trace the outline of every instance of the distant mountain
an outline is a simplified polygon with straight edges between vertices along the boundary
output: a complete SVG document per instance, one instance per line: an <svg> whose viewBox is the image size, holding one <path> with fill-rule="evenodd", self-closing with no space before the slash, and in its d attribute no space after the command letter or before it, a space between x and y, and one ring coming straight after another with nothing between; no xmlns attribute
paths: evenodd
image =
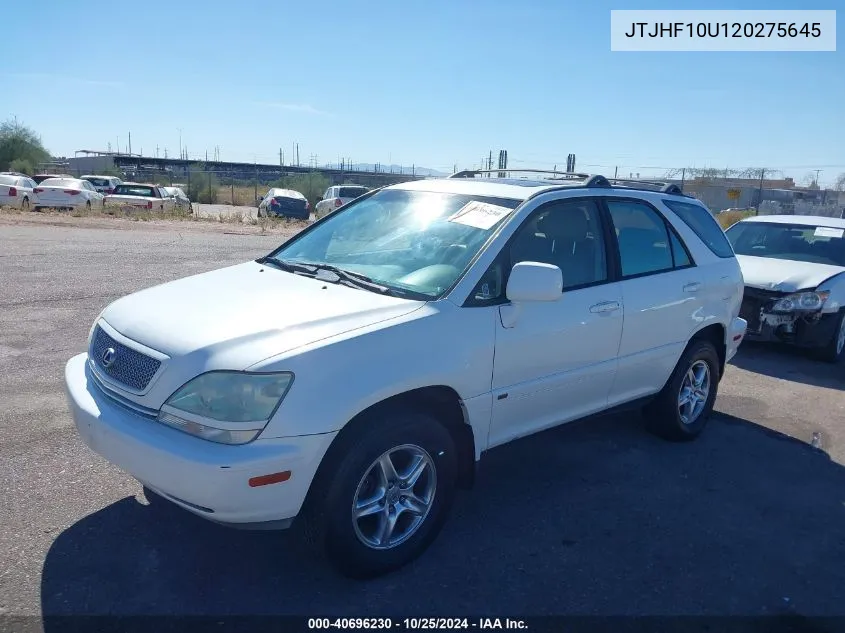
<svg viewBox="0 0 845 633"><path fill-rule="evenodd" d="M389 165L379 164L377 166L379 172L396 173L414 174L424 176L430 176L441 177L449 174L429 168L418 166L413 167L411 166ZM356 163L352 165L352 170L367 171L374 171L376 164L370 163Z"/></svg>

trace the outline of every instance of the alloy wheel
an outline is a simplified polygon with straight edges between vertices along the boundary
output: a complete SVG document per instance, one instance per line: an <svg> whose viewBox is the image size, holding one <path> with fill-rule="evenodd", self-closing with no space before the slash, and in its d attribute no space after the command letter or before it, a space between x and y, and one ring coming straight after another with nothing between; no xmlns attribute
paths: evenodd
<svg viewBox="0 0 845 633"><path fill-rule="evenodd" d="M705 407L710 392L711 380L709 365L703 360L697 360L691 366L686 373L682 382L678 397L678 413L683 424L689 425L696 421Z"/></svg>
<svg viewBox="0 0 845 633"><path fill-rule="evenodd" d="M359 483L353 499L352 510L352 521L356 536L365 546L380 550L391 549L405 542L418 531L428 515L434 500L437 484L434 462L428 452L416 445L406 444L391 449L380 456L369 467Z"/></svg>

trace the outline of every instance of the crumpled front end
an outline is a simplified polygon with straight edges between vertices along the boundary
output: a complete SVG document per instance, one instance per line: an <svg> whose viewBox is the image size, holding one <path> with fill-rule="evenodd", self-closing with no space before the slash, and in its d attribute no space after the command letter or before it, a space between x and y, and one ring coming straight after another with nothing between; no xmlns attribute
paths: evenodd
<svg viewBox="0 0 845 633"><path fill-rule="evenodd" d="M836 313L824 313L821 304L817 307L806 307L788 298L802 294L809 295L813 292L797 293L760 289L746 286L739 316L748 322L746 339L752 341L777 342L795 345L801 347L821 347L829 342L834 333L837 317Z"/></svg>

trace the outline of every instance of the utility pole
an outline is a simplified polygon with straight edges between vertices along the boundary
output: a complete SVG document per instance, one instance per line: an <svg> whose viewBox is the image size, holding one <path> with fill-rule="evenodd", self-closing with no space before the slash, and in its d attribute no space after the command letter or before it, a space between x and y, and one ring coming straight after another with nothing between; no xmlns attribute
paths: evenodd
<svg viewBox="0 0 845 633"><path fill-rule="evenodd" d="M283 165L283 155L281 147L279 150L279 162L281 168Z"/></svg>
<svg viewBox="0 0 845 633"><path fill-rule="evenodd" d="M301 166L300 160L299 147L298 141L296 144L296 162L297 168Z"/></svg>
<svg viewBox="0 0 845 633"><path fill-rule="evenodd" d="M614 179L617 179L618 175L618 166L615 167L614 175Z"/></svg>
<svg viewBox="0 0 845 633"><path fill-rule="evenodd" d="M131 140L131 132L128 132L128 152L131 156L132 153Z"/></svg>
<svg viewBox="0 0 845 633"><path fill-rule="evenodd" d="M766 171L763 167L761 170L759 185L758 196L757 204L755 210L755 216L759 214L759 208L762 201L762 193L764 176Z"/></svg>
<svg viewBox="0 0 845 633"><path fill-rule="evenodd" d="M682 176L680 188L682 192L683 190L683 189L685 181L685 168L683 168L682 171Z"/></svg>
<svg viewBox="0 0 845 633"><path fill-rule="evenodd" d="M159 158L159 147L157 144L156 149L156 158Z"/></svg>
<svg viewBox="0 0 845 633"><path fill-rule="evenodd" d="M817 187L819 186L819 175L822 170L818 169L815 170L816 174L816 178L814 182Z"/></svg>

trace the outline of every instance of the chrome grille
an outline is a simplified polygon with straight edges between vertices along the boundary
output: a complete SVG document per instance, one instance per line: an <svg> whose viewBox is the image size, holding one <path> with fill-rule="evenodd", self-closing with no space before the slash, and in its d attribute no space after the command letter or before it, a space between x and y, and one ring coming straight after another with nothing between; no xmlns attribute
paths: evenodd
<svg viewBox="0 0 845 633"><path fill-rule="evenodd" d="M117 382L123 384L136 391L144 390L160 367L160 361L145 355L116 341L97 324L92 340L90 355L98 370ZM104 355L109 348L114 350L112 363L106 365L103 359Z"/></svg>

